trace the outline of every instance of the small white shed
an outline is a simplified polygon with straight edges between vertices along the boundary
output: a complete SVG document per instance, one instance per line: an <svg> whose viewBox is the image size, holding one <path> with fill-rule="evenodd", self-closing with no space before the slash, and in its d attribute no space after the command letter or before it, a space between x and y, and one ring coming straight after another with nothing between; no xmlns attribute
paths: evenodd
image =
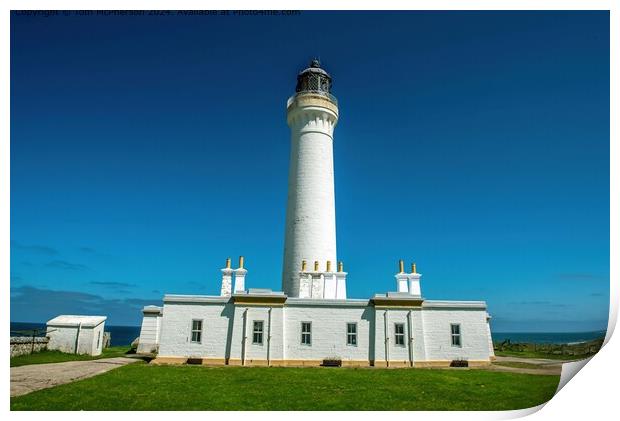
<svg viewBox="0 0 620 421"><path fill-rule="evenodd" d="M106 316L61 315L47 321L47 332L46 336L50 339L48 345L48 350L57 350L68 353L87 354L95 356L102 354L103 344L103 335Z"/></svg>

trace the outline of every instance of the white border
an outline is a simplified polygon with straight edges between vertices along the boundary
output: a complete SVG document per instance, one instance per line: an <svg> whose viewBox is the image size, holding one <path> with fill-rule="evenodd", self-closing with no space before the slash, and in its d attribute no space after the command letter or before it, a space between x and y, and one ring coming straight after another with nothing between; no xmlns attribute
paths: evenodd
<svg viewBox="0 0 620 421"><path fill-rule="evenodd" d="M267 1L256 3L248 1L208 2L193 0L159 1L129 0L91 1L87 3L80 1L9 0L2 2L2 29L0 33L1 69L0 100L3 104L0 114L2 133L0 144L0 233L0 265L4 290L2 312L2 334L8 339L9 321L10 185L9 109L10 105L9 53L10 43L9 33L11 9L208 9L288 9L311 10L334 9L371 10L375 9L420 10L610 10L611 72L611 141L610 228L610 279L617 279L618 263L612 256L619 256L618 241L620 232L618 223L620 191L618 164L618 133L617 122L614 118L618 109L618 43L620 39L618 11L618 2L594 0L520 0L492 1L488 0L384 1L377 3L362 0L355 2L327 0L299 1ZM349 413L335 412L330 415L338 417L375 418L409 419L413 416L428 419L504 419L518 417L537 412L531 417L537 419L567 419L588 417L591 421L597 418L606 419L615 412L616 389L615 384L620 372L614 355L620 355L618 340L611 337L617 319L619 295L617 282L610 282L610 315L606 344L602 351L588 362L588 369L583 371L563 388L547 405L526 410L499 412L455 412ZM43 415L55 419L74 419L86 417L105 420L110 416L133 419L147 414L125 412L109 414L99 412L86 414L78 412L64 413L55 412ZM248 417L269 420L293 417L297 419L314 419L317 415L309 412L292 414L284 412L256 412L252 413L228 413L226 417ZM5 412L9 407L9 369L5 364L2 392ZM42 416L30 413L11 413L12 417L19 419ZM166 412L148 413L149 417L160 419L168 418L172 414ZM183 414L185 418L204 419L207 414L198 412ZM567 366L563 377L576 368ZM8 361L10 355L6 355L4 361Z"/></svg>

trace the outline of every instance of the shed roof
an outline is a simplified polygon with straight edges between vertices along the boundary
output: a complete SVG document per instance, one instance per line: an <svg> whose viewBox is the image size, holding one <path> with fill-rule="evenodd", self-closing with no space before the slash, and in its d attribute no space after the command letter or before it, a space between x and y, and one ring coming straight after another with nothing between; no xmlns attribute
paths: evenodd
<svg viewBox="0 0 620 421"><path fill-rule="evenodd" d="M95 327L104 322L108 318L105 316L96 316L74 315L60 315L52 319L47 322L47 325L62 326L76 326L80 325L83 327Z"/></svg>

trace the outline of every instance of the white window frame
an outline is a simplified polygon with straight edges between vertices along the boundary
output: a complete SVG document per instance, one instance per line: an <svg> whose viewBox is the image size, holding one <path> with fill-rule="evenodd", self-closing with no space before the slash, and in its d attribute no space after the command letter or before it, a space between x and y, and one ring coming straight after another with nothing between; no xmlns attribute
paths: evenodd
<svg viewBox="0 0 620 421"><path fill-rule="evenodd" d="M190 343L201 344L202 342L204 323L203 319L192 319L190 327ZM194 322L200 322L200 328L198 329L194 329ZM198 334L198 340L194 340L194 333Z"/></svg>
<svg viewBox="0 0 620 421"><path fill-rule="evenodd" d="M253 322L252 337L252 344L257 345L263 345L264 341L264 321L262 320L254 320ZM256 341L256 335L260 335L260 341ZM257 324L260 324L260 330L257 330Z"/></svg>
<svg viewBox="0 0 620 421"><path fill-rule="evenodd" d="M451 342L451 346L461 348L462 346L462 337L461 324L459 323L451 323L450 326ZM457 327L458 331L458 333L454 333L454 327ZM455 343L455 339L457 339L459 343L455 344Z"/></svg>
<svg viewBox="0 0 620 421"><path fill-rule="evenodd" d="M405 347L406 343L405 338L405 324L403 323L394 323L394 342L395 346L401 347ZM402 333L398 333L397 327L399 326L402 328ZM402 343L399 343L398 338L402 336Z"/></svg>
<svg viewBox="0 0 620 421"><path fill-rule="evenodd" d="M358 324L355 322L347 322L346 325L346 342L347 346L358 346ZM350 333L349 329L350 325L354 327L354 331Z"/></svg>
<svg viewBox="0 0 620 421"><path fill-rule="evenodd" d="M301 345L307 346L311 346L312 344L312 322L308 321L302 321L301 324ZM304 331L304 327L306 325L309 327L308 332ZM304 336L307 335L308 339L307 343L304 340Z"/></svg>

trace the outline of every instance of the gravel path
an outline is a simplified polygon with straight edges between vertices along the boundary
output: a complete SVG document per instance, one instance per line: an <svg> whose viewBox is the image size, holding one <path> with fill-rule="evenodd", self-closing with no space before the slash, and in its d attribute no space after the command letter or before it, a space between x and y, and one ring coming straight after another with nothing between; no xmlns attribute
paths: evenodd
<svg viewBox="0 0 620 421"><path fill-rule="evenodd" d="M530 374L553 375L561 375L562 363L567 362L566 361L547 359L526 358L512 357L502 357L498 356L493 364L488 368L491 370L512 372ZM501 362L516 363L525 363L537 366L536 368L510 367L496 364Z"/></svg>
<svg viewBox="0 0 620 421"><path fill-rule="evenodd" d="M496 359L497 362L518 362L534 364L539 365L560 365L564 363L574 361L572 360L568 360L546 359L533 358L511 357L507 357L497 356Z"/></svg>
<svg viewBox="0 0 620 421"><path fill-rule="evenodd" d="M18 367L11 367L11 383L10 396L20 396L38 390L48 388L86 378L94 376L124 365L136 362L141 360L133 358L116 357L85 361L76 361L57 363L27 365Z"/></svg>

